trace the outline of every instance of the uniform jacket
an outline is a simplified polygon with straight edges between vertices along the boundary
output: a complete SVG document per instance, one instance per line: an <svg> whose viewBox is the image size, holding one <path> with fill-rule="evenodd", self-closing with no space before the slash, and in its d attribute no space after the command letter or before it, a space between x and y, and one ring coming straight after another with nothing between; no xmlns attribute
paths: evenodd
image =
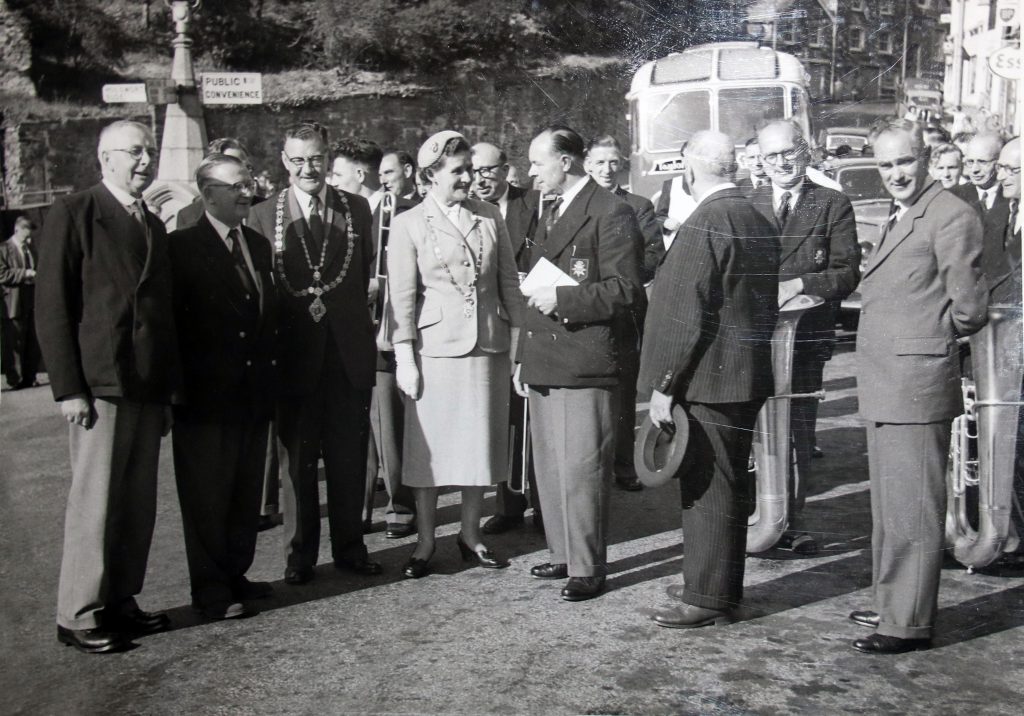
<svg viewBox="0 0 1024 716"><path fill-rule="evenodd" d="M754 209L738 187L719 190L700 203L681 228L658 269L647 315L638 384L638 395L649 397L653 389L689 403L729 403L762 400L773 393L771 339L778 316L777 299L779 245L774 226Z"/></svg>
<svg viewBox="0 0 1024 716"><path fill-rule="evenodd" d="M27 276L25 270L29 268L22 254L13 240L8 240L0 244L0 290L3 294L2 313L0 317L7 319L24 319L31 316L34 303L35 279ZM32 242L24 243L24 250L31 255L32 266L38 266L38 260Z"/></svg>
<svg viewBox="0 0 1024 716"><path fill-rule="evenodd" d="M314 265L320 262L309 229L291 188L285 189L283 203L279 193L251 209L248 226L269 240L274 248L278 207L280 203L283 250L280 257L275 256L275 276L280 298L279 336L280 342L281 396L304 396L314 390L319 381L328 340L333 341L341 358L346 375L355 389L370 389L375 381L375 340L371 318L367 306L367 291L372 265L371 215L367 201L359 196L328 187L325 211L332 212L332 219L325 224L326 257L321 273L326 284L340 276L349 246L353 250L347 273L341 283L320 298L328 310L320 322L315 322L309 312L314 296L307 294L296 297L288 290L285 281L296 291L304 290L313 284L312 272L303 250L304 238ZM346 198L351 215L354 235L349 235L346 228L346 211L341 199L342 194Z"/></svg>
<svg viewBox="0 0 1024 716"><path fill-rule="evenodd" d="M882 240L870 259L861 284L862 304L857 340L859 406L861 415L869 421L895 423L927 423L949 419L962 413L961 376L957 338L975 333L987 323L988 288L980 269L982 232L981 221L969 206L933 181Z"/></svg>
<svg viewBox="0 0 1024 716"><path fill-rule="evenodd" d="M805 294L823 298L826 303L805 313L798 326L797 350L813 348L822 341L829 342L834 338L835 315L838 304L855 290L860 278L861 251L857 238L856 223L851 203L843 193L819 185L805 178L801 186L799 200L791 208L784 226L779 227L780 255L779 282L802 278ZM758 211L773 225L777 225L774 210L772 186L770 182L755 189L750 200Z"/></svg>
<svg viewBox="0 0 1024 716"><path fill-rule="evenodd" d="M538 221L538 207L540 196L539 191L523 189L509 184L505 222L518 269L525 272L529 270L530 262L530 248L532 244Z"/></svg>
<svg viewBox="0 0 1024 716"><path fill-rule="evenodd" d="M166 232L162 222L147 210L148 234L102 183L86 190L57 199L48 213L39 241L39 267L36 279L36 322L38 338L56 400L61 400L76 394L98 397L121 397L144 402L169 402L181 383L177 339L172 308L172 278Z"/></svg>
<svg viewBox="0 0 1024 716"><path fill-rule="evenodd" d="M242 227L244 239L262 288L262 297L246 292L229 249L204 215L195 225L169 234L170 254L173 269L175 318L178 331L183 373L182 405L176 410L192 418L235 421L270 418L278 381L277 360L277 291L274 283L271 246L265 238L249 228Z"/></svg>
<svg viewBox="0 0 1024 716"><path fill-rule="evenodd" d="M982 221L983 229L983 245L981 267L991 291L991 303L1019 303L1021 299L1017 290L1020 270L1020 242L1007 242L1006 234L1010 213L1009 200L1003 196L1001 185L997 187L997 193L991 209L986 208L981 202L976 187L972 184L964 184L953 187L950 191L965 201L975 210Z"/></svg>
<svg viewBox="0 0 1024 716"><path fill-rule="evenodd" d="M424 202L394 218L389 245L388 258L392 343L414 341L419 354L434 357L454 357L466 355L477 348L490 353L507 352L510 348L510 326L521 326L525 309L508 234L498 208L486 202L469 199L463 202L463 212L468 218L463 227L454 226L436 201L428 195ZM437 256L438 252L457 283L466 291L473 278L477 254L482 245L480 272L472 292L475 308L472 320L465 315L465 298L455 287Z"/></svg>
<svg viewBox="0 0 1024 716"><path fill-rule="evenodd" d="M543 225L539 226L531 258L531 269L543 256L579 282L579 286L565 286L557 288L557 309L552 317L527 308L524 330L520 332L517 360L522 363L521 381L536 386L578 387L615 385L618 373L617 348L612 329L613 318L632 310L643 294L636 251L641 231L632 208L588 178L587 185L579 192L547 235Z"/></svg>

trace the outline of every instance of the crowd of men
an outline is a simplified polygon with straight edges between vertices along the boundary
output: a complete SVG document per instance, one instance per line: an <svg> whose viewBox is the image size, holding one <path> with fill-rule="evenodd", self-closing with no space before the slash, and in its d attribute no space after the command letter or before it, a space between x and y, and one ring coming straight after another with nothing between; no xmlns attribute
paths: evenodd
<svg viewBox="0 0 1024 716"><path fill-rule="evenodd" d="M523 451L524 431L514 431L509 474L526 484L536 527L545 530L552 559L530 570L539 579L570 579L563 598L584 601L605 591L609 489L641 490L632 462L636 402L649 400L653 425L671 424L684 408L690 439L680 476L685 583L668 589L678 605L655 615L662 627L689 628L729 622L742 597L747 521L756 495L747 467L755 416L772 392L771 339L780 307L802 293L824 299L800 324L794 358L794 393L818 391L833 346L837 305L859 285L864 304L858 337L860 407L868 426L873 522L875 608L850 615L876 632L853 643L860 652L889 653L925 647L932 634L941 555L949 420L961 412L959 340L983 328L990 299L1020 302L1019 141L975 136L965 149L968 182L950 192L929 177L929 147L919 125L901 120L879 124L870 140L894 211L863 273L852 203L811 164L811 149L797 125L781 119L764 125L741 153L750 176L735 185L736 153L729 136L699 131L681 148L683 170L651 201L619 186L625 157L614 137L583 138L567 127L550 127L533 140L528 158L536 189L515 187L503 148L484 141L472 147L473 195L500 208L522 277L544 258L574 280L533 294L516 350L511 424L521 426L529 395L533 459ZM102 130L97 150L103 181L55 202L46 219L38 258L25 244L31 227L22 222L0 255L0 283L24 292L5 302L4 330L32 333L31 307L54 396L69 425L72 470L57 611L59 641L93 654L120 650L134 637L167 629L167 616L143 611L138 605L155 517L157 459L161 438L171 433L194 608L210 620L241 616L273 587L247 579L259 528L282 505L286 585L313 580L320 539L319 463L323 461L331 551L335 567L367 578L382 572L364 546L378 478L387 490L386 537L398 539L414 533L415 506L402 480L402 399L396 386L394 353L387 340L385 252L390 219L422 200L412 155L355 137L330 144L325 127L306 121L284 131L281 155L289 186L260 197L245 148L235 139L216 140L195 175L200 196L179 213L171 235L140 198L154 178L157 150L146 126L121 120ZM800 477L789 486L791 524L780 546L806 556L819 550L802 512L812 468L817 400L794 400L793 435ZM528 499L503 483L485 534L522 526ZM7 379L18 386L35 379L27 351Z"/></svg>

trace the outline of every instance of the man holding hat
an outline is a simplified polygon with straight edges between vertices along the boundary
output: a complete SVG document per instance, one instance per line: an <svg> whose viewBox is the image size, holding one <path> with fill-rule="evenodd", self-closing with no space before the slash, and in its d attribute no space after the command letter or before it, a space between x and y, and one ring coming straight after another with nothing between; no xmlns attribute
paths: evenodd
<svg viewBox="0 0 1024 716"><path fill-rule="evenodd" d="M672 423L673 404L680 403L689 414L689 446L679 474L683 513L685 586L669 586L669 595L684 603L654 615L661 627L690 628L725 622L742 597L747 522L752 496L746 469L757 412L773 390L770 341L779 312L776 302L779 246L774 228L758 213L729 179L734 169L734 150L730 137L715 131L696 132L684 151L684 176L697 202L661 264L648 309L638 385L639 395L650 395L650 420L656 427Z"/></svg>

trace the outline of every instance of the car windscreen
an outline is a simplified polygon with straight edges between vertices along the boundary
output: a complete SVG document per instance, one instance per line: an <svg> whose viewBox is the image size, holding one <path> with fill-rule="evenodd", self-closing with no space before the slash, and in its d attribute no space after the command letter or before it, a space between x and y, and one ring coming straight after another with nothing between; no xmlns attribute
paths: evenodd
<svg viewBox="0 0 1024 716"><path fill-rule="evenodd" d="M888 199L889 196L885 189L877 169L871 166L840 168L836 170L836 179L842 187L844 192L851 201L867 199Z"/></svg>
<svg viewBox="0 0 1024 716"><path fill-rule="evenodd" d="M657 94L642 98L640 104L640 116L644 122L644 145L648 151L678 151L683 142L687 141L695 132L710 128L710 91L687 91L673 94Z"/></svg>

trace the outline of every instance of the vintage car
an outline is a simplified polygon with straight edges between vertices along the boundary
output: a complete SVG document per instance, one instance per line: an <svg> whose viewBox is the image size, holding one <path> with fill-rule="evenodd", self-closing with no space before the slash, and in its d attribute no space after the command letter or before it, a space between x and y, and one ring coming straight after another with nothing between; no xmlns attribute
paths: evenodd
<svg viewBox="0 0 1024 716"><path fill-rule="evenodd" d="M848 156L856 156L861 154L867 143L868 128L848 126L850 127L828 127L820 131L818 145L829 155L837 155L837 151L845 146L849 148Z"/></svg>

